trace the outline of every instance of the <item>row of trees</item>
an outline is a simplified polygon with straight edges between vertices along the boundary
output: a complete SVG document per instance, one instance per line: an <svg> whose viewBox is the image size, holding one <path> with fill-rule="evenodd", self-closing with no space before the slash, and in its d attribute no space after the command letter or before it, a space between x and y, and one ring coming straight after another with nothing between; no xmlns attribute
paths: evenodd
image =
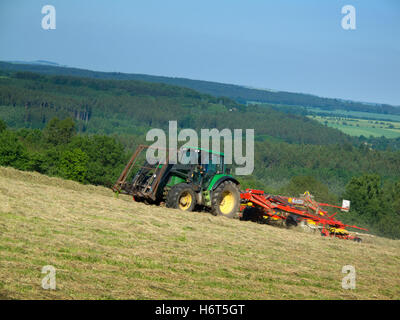
<svg viewBox="0 0 400 320"><path fill-rule="evenodd" d="M312 176L328 186L330 192L337 195L342 193L346 184L354 176L358 176L366 172L372 172L377 174L385 180L397 180L400 176L400 152L381 151L371 150L366 144L355 147L350 144L321 146L315 145L300 145L271 140L255 142L255 170L252 178L247 177L243 178L244 182L256 179L266 187L278 190L287 184L292 177L305 175ZM104 143L112 140L119 145L118 153L123 153L125 148L130 154L138 143L145 143L143 134L131 135L133 134L117 135L113 138L96 135L76 135L75 122L71 119L59 120L55 118L47 123L46 127L42 130L36 129L20 129L15 131L7 130L3 137L3 145L15 145L15 151L20 150L20 144L34 155L29 163L32 167L36 160L40 163L40 155L52 148L51 154L64 150L66 145L83 151L90 155L90 162L95 161L99 156L89 149L89 145L97 145L102 138ZM14 155L5 153L2 162L6 164L12 162L5 160ZM35 169L44 172L37 164ZM21 159L25 157L21 153L17 153ZM90 178L90 182L95 183L94 178ZM1 127L6 127L3 122ZM105 157L109 156L104 151ZM111 146L105 146L107 150Z"/></svg>
<svg viewBox="0 0 400 320"><path fill-rule="evenodd" d="M123 145L111 137L100 135L76 135L75 124L71 119L60 120L54 117L48 124L43 131L36 129L21 129L16 131L4 129L4 122L0 121L0 166L11 166L23 170L35 171L52 176L56 176L80 182L107 186L111 186L122 170L129 154L125 153Z"/></svg>
<svg viewBox="0 0 400 320"><path fill-rule="evenodd" d="M344 190L345 186L353 176L358 176L364 173L375 173L381 176L385 180L395 180L400 178L400 152L381 151L371 150L368 146L361 144L358 148L349 144L320 146L312 145L298 145L281 142L265 141L255 143L255 168L254 175L259 179L265 181L265 184L277 190L288 183L293 176L310 175L315 177L329 187L330 192L337 194L341 194Z"/></svg>

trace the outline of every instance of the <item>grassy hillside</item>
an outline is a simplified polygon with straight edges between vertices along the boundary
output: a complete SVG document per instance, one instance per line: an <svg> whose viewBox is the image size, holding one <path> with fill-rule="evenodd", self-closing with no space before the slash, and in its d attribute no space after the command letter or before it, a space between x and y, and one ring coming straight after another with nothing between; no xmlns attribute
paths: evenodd
<svg viewBox="0 0 400 320"><path fill-rule="evenodd" d="M110 190L100 187L86 186L73 182L0 167L0 297L14 299L120 299L124 298L141 299L186 299L190 298L219 299L400 299L400 242L381 238L366 238L362 244L336 239L327 239L314 234L216 217L206 213L185 213L175 210L135 203L128 197L115 198ZM45 265L53 265L57 270L57 291L48 291L41 289L41 268ZM355 266L357 274L357 290L341 289L342 267L349 264Z"/></svg>

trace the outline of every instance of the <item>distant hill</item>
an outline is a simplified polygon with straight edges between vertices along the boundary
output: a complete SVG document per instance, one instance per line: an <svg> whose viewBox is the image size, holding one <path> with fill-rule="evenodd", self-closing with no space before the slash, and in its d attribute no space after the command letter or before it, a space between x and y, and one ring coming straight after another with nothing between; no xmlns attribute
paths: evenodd
<svg viewBox="0 0 400 320"><path fill-rule="evenodd" d="M6 61L9 63L15 64L32 65L42 65L57 66L61 66L61 65L55 62L45 60L27 61L21 61L15 60L17 61Z"/></svg>
<svg viewBox="0 0 400 320"><path fill-rule="evenodd" d="M324 98L309 94L295 93L281 91L265 90L236 85L197 80L140 74L133 74L114 72L101 72L75 68L56 66L49 64L37 63L31 64L0 62L0 70L7 71L27 71L55 75L64 75L103 79L128 80L139 80L149 82L169 84L193 89L199 92L212 95L218 97L228 97L240 103L254 102L257 103L265 103L319 108L325 110L347 110L379 113L388 114L400 114L400 107L397 107L385 104L376 104L356 102L340 99Z"/></svg>
<svg viewBox="0 0 400 320"><path fill-rule="evenodd" d="M153 127L167 129L169 120L177 120L179 128L192 128L198 131L202 128L233 129L241 129L254 128L258 139L272 138L290 143L326 144L351 143L350 137L335 129L329 128L315 121L300 115L285 114L267 106L245 106L227 98L220 98L200 93L194 90L177 86L133 80L109 80L55 75L51 76L28 72L9 72L8 75L0 77L0 116L10 127L19 128L23 127L43 128L49 119L56 117L62 118L71 117L79 122L80 132L111 134L116 133L143 134ZM42 68L53 68L46 66Z"/></svg>

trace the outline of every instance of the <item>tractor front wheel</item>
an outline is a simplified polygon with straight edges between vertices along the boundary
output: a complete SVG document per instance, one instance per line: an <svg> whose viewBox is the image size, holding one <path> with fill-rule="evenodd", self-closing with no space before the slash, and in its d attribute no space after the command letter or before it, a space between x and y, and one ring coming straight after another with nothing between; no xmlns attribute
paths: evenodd
<svg viewBox="0 0 400 320"><path fill-rule="evenodd" d="M196 196L194 191L192 187L188 184L184 183L179 183L181 184L174 185L170 190L167 195L166 202L166 206L170 208L174 208L179 209L183 211L193 211L196 204Z"/></svg>
<svg viewBox="0 0 400 320"><path fill-rule="evenodd" d="M225 181L218 186L212 193L211 206L211 210L214 215L221 215L229 218L233 218L239 210L240 200L240 193L238 188L236 184L231 181Z"/></svg>

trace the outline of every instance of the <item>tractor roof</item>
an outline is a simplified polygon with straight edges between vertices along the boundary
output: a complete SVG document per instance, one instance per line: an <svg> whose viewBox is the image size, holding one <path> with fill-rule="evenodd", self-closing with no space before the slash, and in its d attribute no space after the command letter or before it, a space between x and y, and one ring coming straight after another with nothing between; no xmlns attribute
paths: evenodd
<svg viewBox="0 0 400 320"><path fill-rule="evenodd" d="M207 152L208 153L216 154L222 156L224 156L224 153L220 152L212 151L213 150L209 150L202 148L189 146L184 148L189 149L193 149Z"/></svg>

